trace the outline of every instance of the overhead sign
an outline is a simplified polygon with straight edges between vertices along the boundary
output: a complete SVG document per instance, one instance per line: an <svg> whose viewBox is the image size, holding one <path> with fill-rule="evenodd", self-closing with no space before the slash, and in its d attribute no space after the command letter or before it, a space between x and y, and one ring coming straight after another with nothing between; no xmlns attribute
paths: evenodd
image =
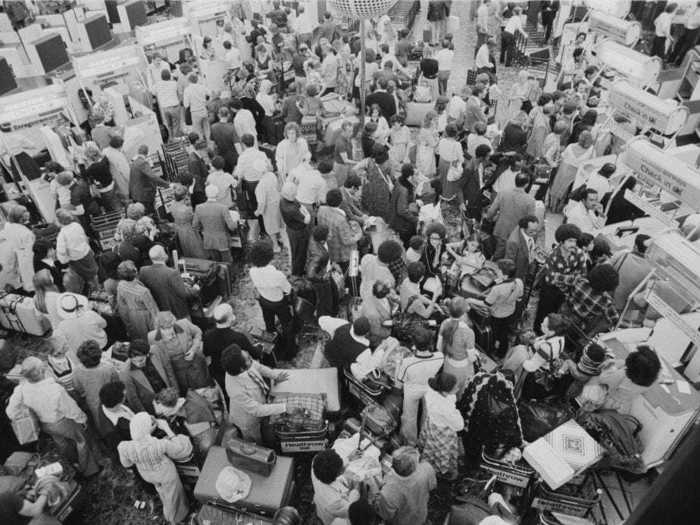
<svg viewBox="0 0 700 525"><path fill-rule="evenodd" d="M143 26L136 26L135 32L138 42L143 46L152 45L171 40L181 39L190 34L191 31L186 19L182 17L179 17Z"/></svg>
<svg viewBox="0 0 700 525"><path fill-rule="evenodd" d="M682 128L688 118L688 108L671 99L663 99L636 87L624 80L618 80L612 84L608 93L609 104L617 111L640 124L648 126L668 135L675 133Z"/></svg>
<svg viewBox="0 0 700 525"><path fill-rule="evenodd" d="M648 185L659 187L671 195L682 201L686 205L696 211L700 211L700 173L681 160L667 153L643 139L639 139L629 143L623 157L623 161L635 172L635 176L639 181Z"/></svg>
<svg viewBox="0 0 700 525"><path fill-rule="evenodd" d="M591 11L589 22L589 29L600 35L611 39L626 46L632 46L639 40L641 33L641 26L639 22L633 21L628 21L598 10Z"/></svg>
<svg viewBox="0 0 700 525"><path fill-rule="evenodd" d="M14 128L26 122L24 121L45 117L57 112L62 111L68 106L68 99L62 86L53 84L48 86L26 91L11 95L0 97L0 124L10 123Z"/></svg>
<svg viewBox="0 0 700 525"><path fill-rule="evenodd" d="M145 67L142 49L135 45L129 45L105 51L97 52L78 57L73 57L73 63L76 70L82 78L90 78L99 77L105 75L115 74L122 70L132 69L139 66Z"/></svg>

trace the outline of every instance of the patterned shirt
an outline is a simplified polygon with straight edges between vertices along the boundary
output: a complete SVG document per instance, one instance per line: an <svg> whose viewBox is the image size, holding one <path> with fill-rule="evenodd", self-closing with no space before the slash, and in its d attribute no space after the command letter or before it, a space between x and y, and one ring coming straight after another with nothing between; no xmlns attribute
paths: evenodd
<svg viewBox="0 0 700 525"><path fill-rule="evenodd" d="M583 275L586 271L586 262L585 253L579 248L572 252L563 253L560 244L550 254L546 259L544 280L547 284L559 288L562 292L566 292L568 287L572 285L575 279L579 275Z"/></svg>
<svg viewBox="0 0 700 525"><path fill-rule="evenodd" d="M597 293L591 287L588 279L582 276L578 276L574 281L568 297L568 302L571 309L580 319L586 321L604 317L611 326L615 326L619 319L619 315L615 306L614 299L608 292Z"/></svg>

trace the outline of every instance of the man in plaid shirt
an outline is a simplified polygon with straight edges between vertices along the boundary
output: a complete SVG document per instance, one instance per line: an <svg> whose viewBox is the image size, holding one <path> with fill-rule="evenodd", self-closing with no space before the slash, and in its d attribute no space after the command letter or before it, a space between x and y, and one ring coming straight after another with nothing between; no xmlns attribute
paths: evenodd
<svg viewBox="0 0 700 525"><path fill-rule="evenodd" d="M586 332L593 328L600 327L601 322L605 322L608 328L614 327L619 319L619 314L616 308L612 294L619 282L618 272L610 264L602 264L593 268L589 274L588 278L581 276L576 277L567 298L567 304L564 308L564 312L572 314L569 319L574 322Z"/></svg>
<svg viewBox="0 0 700 525"><path fill-rule="evenodd" d="M573 283L577 276L584 275L586 271L585 253L577 246L577 242L581 235L581 231L576 225L564 224L558 227L555 233L555 239L558 244L548 256L543 269L543 279L539 295L539 301L533 327L536 332L541 333L540 325L548 314L558 311L564 302L569 288Z"/></svg>

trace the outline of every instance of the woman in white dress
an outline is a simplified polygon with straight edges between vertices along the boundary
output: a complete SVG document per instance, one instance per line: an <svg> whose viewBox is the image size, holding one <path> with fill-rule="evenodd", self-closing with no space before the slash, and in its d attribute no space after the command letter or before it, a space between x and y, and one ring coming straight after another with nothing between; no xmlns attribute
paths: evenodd
<svg viewBox="0 0 700 525"><path fill-rule="evenodd" d="M436 171L435 154L435 150L439 142L439 135L437 129L437 113L432 110L426 113L423 124L419 132L417 140L416 159L416 168L417 174L421 177L421 181L424 182L434 177Z"/></svg>
<svg viewBox="0 0 700 525"><path fill-rule="evenodd" d="M295 122L290 122L285 125L284 132L285 137L277 146L275 155L276 157L276 165L278 170L280 187L284 184L290 172L300 164L303 158L310 154L308 144L305 138L301 137L299 125Z"/></svg>
<svg viewBox="0 0 700 525"><path fill-rule="evenodd" d="M268 171L261 179L255 189L255 193L258 205L255 215L262 216L265 229L272 241L274 253L278 253L281 249L282 245L281 229L282 231L282 220L280 210L280 195L277 178L273 172Z"/></svg>

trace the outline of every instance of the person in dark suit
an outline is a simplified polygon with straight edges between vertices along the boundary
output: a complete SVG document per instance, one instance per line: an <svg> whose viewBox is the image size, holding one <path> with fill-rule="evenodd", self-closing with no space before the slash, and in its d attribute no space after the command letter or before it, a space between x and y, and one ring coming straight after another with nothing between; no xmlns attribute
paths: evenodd
<svg viewBox="0 0 700 525"><path fill-rule="evenodd" d="M188 165L188 171L194 185L191 197L191 203L194 209L197 205L206 201L205 187L207 177L209 173L208 156L208 146L206 140L198 140L194 146L194 150L190 155Z"/></svg>
<svg viewBox="0 0 700 525"><path fill-rule="evenodd" d="M388 84L386 78L380 77L377 81L377 89L372 93L366 97L366 107L371 108L373 104L377 104L379 107L382 115L388 120L397 113L396 103L394 98L391 94L387 92Z"/></svg>
<svg viewBox="0 0 700 525"><path fill-rule="evenodd" d="M157 304L160 311L170 311L177 319L190 318L188 300L195 297L199 294L199 286L187 287L177 269L166 266L167 254L161 245L155 245L149 251L149 257L154 264L140 268L139 278L142 283L149 288Z"/></svg>
<svg viewBox="0 0 700 525"><path fill-rule="evenodd" d="M529 175L521 172L515 176L515 188L502 191L497 194L496 198L487 213L486 218L494 221L493 235L497 241L494 255L494 260L502 259L505 249L506 241L522 217L535 214L535 198L525 192L525 187L530 183Z"/></svg>
<svg viewBox="0 0 700 525"><path fill-rule="evenodd" d="M218 115L219 121L211 125L211 139L216 145L218 155L224 158L225 162L224 171L228 173L232 173L238 158L238 153L234 144L240 141L236 134L235 129L231 121L231 115L230 110L226 107L221 107L218 111Z"/></svg>
<svg viewBox="0 0 700 525"><path fill-rule="evenodd" d="M506 242L505 251L505 258L513 260L515 264L515 278L520 279L525 282L529 274L535 259L535 251L536 243L535 239L539 229L539 220L533 215L527 215L518 221L518 228L514 229L509 236Z"/></svg>
<svg viewBox="0 0 700 525"><path fill-rule="evenodd" d="M230 250L232 243L231 233L236 231L238 225L232 218L226 205L217 202L218 192L218 186L210 185L205 189L207 201L196 206L193 219L193 227L196 231L200 231L203 239L203 247L208 253L210 260L232 263L232 256Z"/></svg>
<svg viewBox="0 0 700 525"><path fill-rule="evenodd" d="M338 293L335 282L332 280L330 270L332 266L329 262L329 254L327 246L327 240L329 233L328 227L324 225L317 225L313 230L307 253L306 276L311 283L315 293L316 299L316 312L317 316L327 315L334 316L338 314ZM333 267L339 271L339 267Z"/></svg>
<svg viewBox="0 0 700 525"><path fill-rule="evenodd" d="M142 204L145 208L147 214L154 214L154 202L157 187L168 187L169 183L157 175L153 173L147 157L149 150L147 145L141 145L138 149L138 154L132 163L130 171L129 188L130 195L133 200Z"/></svg>

